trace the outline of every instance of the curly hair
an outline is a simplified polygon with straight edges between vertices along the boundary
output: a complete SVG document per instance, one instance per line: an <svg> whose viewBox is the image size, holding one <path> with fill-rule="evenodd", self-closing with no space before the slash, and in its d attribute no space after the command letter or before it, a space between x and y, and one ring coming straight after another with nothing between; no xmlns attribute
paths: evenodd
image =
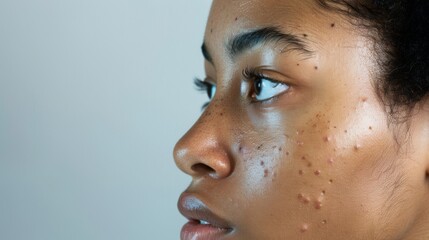
<svg viewBox="0 0 429 240"><path fill-rule="evenodd" d="M317 0L320 6L326 9L339 12L347 16L356 23L364 27L374 33L376 44L381 51L382 55L379 55L380 79L376 84L377 91L382 99L389 107L392 115L398 107L406 107L410 109L429 95L429 0Z"/></svg>

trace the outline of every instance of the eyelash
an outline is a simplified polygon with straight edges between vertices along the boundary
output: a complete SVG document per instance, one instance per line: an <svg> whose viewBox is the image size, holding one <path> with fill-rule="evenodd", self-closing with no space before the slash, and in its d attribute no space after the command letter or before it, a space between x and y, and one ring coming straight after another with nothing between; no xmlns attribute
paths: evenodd
<svg viewBox="0 0 429 240"><path fill-rule="evenodd" d="M271 78L267 77L256 68L247 67L242 71L242 75L245 81L247 81L253 83L256 81L263 79L271 81L276 83L280 83L278 81ZM204 80L198 79L200 78L194 78L194 83L198 91L204 92L208 92L208 91L213 85L213 84ZM274 97L264 101L252 100L253 103L261 103L272 100L276 99L278 96ZM207 107L210 102L210 101L205 102L202 107L203 110Z"/></svg>
<svg viewBox="0 0 429 240"><path fill-rule="evenodd" d="M207 93L209 88L213 85L212 84L208 82L198 78L194 78L194 84L197 90L198 91ZM203 104L202 109L203 110L207 107L210 102L211 101L208 101Z"/></svg>

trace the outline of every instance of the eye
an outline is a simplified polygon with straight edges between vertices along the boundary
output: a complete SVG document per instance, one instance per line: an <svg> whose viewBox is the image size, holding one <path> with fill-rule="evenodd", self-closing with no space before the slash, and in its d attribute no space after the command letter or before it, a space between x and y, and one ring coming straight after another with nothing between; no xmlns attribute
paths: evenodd
<svg viewBox="0 0 429 240"><path fill-rule="evenodd" d="M257 76L253 81L253 91L252 98L253 98L257 101L263 101L268 100L278 95L279 95L289 89L289 87L287 84L276 81L266 78L262 76Z"/></svg>
<svg viewBox="0 0 429 240"><path fill-rule="evenodd" d="M209 82L205 80L201 80L196 78L194 81L194 83L198 91L206 92L207 95L210 101L213 98L216 92L216 85ZM204 108L209 104L207 103L203 105L203 109Z"/></svg>

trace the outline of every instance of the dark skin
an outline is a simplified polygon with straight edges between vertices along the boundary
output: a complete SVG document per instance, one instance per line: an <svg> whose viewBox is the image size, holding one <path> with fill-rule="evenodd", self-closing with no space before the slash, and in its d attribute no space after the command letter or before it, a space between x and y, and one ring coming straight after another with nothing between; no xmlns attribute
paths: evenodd
<svg viewBox="0 0 429 240"><path fill-rule="evenodd" d="M208 82L216 86L216 92L201 117L175 146L175 160L179 168L192 177L192 183L186 191L201 200L210 210L228 221L232 230L218 239L342 239L410 240L429 239L429 187L427 175L429 171L429 107L427 99L418 103L405 123L392 122L373 86L377 75L377 56L374 52L372 40L363 35L359 29L337 13L323 11L311 0L214 0L204 39L206 50L205 68ZM303 45L284 41L264 41L231 55L230 41L239 35L267 27L274 27L283 33L296 37ZM249 68L255 71L246 75Z"/></svg>

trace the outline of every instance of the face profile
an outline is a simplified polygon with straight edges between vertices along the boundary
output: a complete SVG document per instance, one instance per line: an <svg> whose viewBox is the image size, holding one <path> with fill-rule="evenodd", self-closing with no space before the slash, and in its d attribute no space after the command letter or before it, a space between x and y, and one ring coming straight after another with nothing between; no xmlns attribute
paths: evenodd
<svg viewBox="0 0 429 240"><path fill-rule="evenodd" d="M324 5L316 0L213 0L202 47L206 77L196 81L197 86L207 92L209 100L201 116L188 132L180 139L174 150L175 163L184 172L192 177L192 181L179 200L179 210L190 221L182 228L181 239L319 239L339 239L410 240L429 239L429 106L426 94L412 104L398 106L399 116L406 116L406 121L389 111L389 93L380 94L381 78L389 78L380 65L385 56L379 51L390 44L386 38L375 38L372 29L357 23L358 16L347 16L346 6L336 1Z"/></svg>

